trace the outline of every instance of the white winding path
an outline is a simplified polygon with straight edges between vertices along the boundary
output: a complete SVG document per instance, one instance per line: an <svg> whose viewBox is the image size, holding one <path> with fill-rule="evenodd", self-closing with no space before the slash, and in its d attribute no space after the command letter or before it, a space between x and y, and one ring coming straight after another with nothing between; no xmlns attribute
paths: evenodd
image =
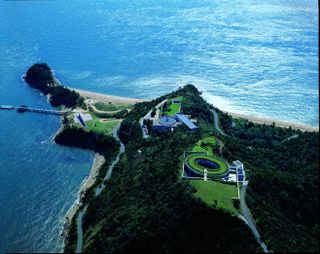
<svg viewBox="0 0 320 254"><path fill-rule="evenodd" d="M104 182L110 179L113 169L120 159L120 156L124 153L125 149L124 145L121 141L118 136L118 132L121 123L119 123L113 130L112 134L115 139L120 142L120 149L118 154L116 158L109 167L109 168L105 176L103 181L100 185L96 187L95 192L95 197L99 196L106 186ZM82 229L83 221L83 217L85 216L88 206L87 204L84 208L80 209L78 215L76 219L77 229L77 243L75 253L82 253L83 243L83 227Z"/></svg>
<svg viewBox="0 0 320 254"><path fill-rule="evenodd" d="M252 215L249 209L246 204L245 200L246 190L248 185L248 181L245 181L242 186L241 188L240 195L240 208L242 215L240 218L243 219L250 229L251 229L254 236L258 242L265 253L269 253L269 251L266 245L262 240L252 216ZM216 111L214 110L209 110L213 113L214 117L214 124L216 129L220 134L224 136L228 136L219 126L219 117ZM294 137L289 137L292 138L296 138Z"/></svg>

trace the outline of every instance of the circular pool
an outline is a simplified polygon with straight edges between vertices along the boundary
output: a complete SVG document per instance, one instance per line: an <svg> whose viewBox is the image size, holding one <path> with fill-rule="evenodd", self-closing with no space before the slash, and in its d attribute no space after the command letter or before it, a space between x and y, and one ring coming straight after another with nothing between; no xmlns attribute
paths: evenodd
<svg viewBox="0 0 320 254"><path fill-rule="evenodd" d="M167 126L171 126L175 124L176 122L176 120L174 118L166 116L162 116L159 121L161 125Z"/></svg>
<svg viewBox="0 0 320 254"><path fill-rule="evenodd" d="M211 170L212 171L217 170L219 169L219 165L216 163L212 161L208 160L200 159L196 159L195 163L196 162L199 165L205 168L207 168L207 170Z"/></svg>

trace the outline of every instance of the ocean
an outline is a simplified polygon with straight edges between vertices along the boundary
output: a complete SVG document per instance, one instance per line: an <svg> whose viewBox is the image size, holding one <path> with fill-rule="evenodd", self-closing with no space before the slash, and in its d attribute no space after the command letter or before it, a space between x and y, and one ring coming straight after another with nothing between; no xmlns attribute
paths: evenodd
<svg viewBox="0 0 320 254"><path fill-rule="evenodd" d="M21 78L29 66L36 62L46 62L54 69L56 77L65 85L75 88L121 96L151 99L189 83L196 85L210 103L224 110L314 126L319 126L318 105L318 1L282 0L238 0L234 1L210 0L194 0L84 1L58 1L0 1L0 104L25 105L43 108L51 108L46 98L24 84ZM27 113L23 114L0 110L0 252L56 252L62 250L62 238L59 234L63 226L64 216L75 200L81 184L89 172L94 156L92 152L63 147L55 144L52 139L59 126L59 118L55 116Z"/></svg>

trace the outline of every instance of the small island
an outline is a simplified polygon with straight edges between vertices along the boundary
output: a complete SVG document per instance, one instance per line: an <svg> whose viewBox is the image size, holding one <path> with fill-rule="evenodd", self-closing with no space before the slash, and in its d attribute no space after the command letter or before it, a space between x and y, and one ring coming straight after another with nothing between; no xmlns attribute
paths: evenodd
<svg viewBox="0 0 320 254"><path fill-rule="evenodd" d="M58 144L92 150L104 158L91 172L86 187L81 189L79 199L68 214L65 229L65 252L188 252L197 253L205 251L216 252L281 252L289 250L314 251L318 249L319 220L317 215L320 202L317 197L319 163L319 133L279 127L275 124L258 124L243 118L235 118L206 102L197 88L190 84L150 101L135 101L138 103L111 103L94 100L62 85L56 80L47 64L35 64L27 72L25 79L30 86L49 96L51 105L67 107L72 109L62 116L61 127L55 138Z"/></svg>
<svg viewBox="0 0 320 254"><path fill-rule="evenodd" d="M26 73L23 77L28 84L32 87L39 90L42 94L48 95L50 103L53 107L64 106L68 108L83 107L84 105L84 98L80 96L80 94L73 90L67 88L63 86L55 79L52 71L49 66L45 63L36 63L29 68Z"/></svg>

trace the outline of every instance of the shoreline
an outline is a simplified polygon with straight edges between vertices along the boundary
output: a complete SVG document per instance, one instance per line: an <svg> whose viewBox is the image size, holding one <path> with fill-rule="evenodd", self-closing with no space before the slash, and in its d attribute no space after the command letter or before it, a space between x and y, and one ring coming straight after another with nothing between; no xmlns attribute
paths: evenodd
<svg viewBox="0 0 320 254"><path fill-rule="evenodd" d="M319 131L319 127L303 124L294 123L282 120L278 120L267 117L258 117L239 113L229 112L231 111L220 110L224 113L228 113L231 116L235 118L243 118L255 123L262 124L272 125L274 121L276 126L280 127L289 128L290 126L294 129L298 129L302 131L317 132ZM82 96L86 98L91 99L97 102L102 102L107 103L112 102L116 103L131 104L148 101L144 99L139 99L127 97L115 96L107 94L92 92L84 90L70 88L77 92Z"/></svg>
<svg viewBox="0 0 320 254"><path fill-rule="evenodd" d="M274 122L275 126L286 128L288 128L291 126L292 129L298 129L302 131L317 132L319 131L319 127L311 126L312 125L299 124L281 120L278 120L266 117L267 118L261 117L252 116L248 115L239 113L230 112L222 110L220 110L224 113L226 113L231 116L235 118L239 118L246 119L252 122L259 124L263 124L272 125Z"/></svg>
<svg viewBox="0 0 320 254"><path fill-rule="evenodd" d="M64 246L65 244L69 233L70 227L70 226L74 217L82 206L83 205L82 200L82 199L86 194L87 190L92 187L95 183L98 176L101 168L105 160L104 156L101 155L97 153L95 153L95 155L89 174L83 181L81 184L80 189L79 189L77 198L73 204L67 212L65 216L65 221L62 234L64 239Z"/></svg>
<svg viewBox="0 0 320 254"><path fill-rule="evenodd" d="M69 88L79 93L84 98L92 100L96 102L110 103L131 104L147 101L148 100L134 98L118 96L111 95L107 94L92 92L84 90L79 89Z"/></svg>

